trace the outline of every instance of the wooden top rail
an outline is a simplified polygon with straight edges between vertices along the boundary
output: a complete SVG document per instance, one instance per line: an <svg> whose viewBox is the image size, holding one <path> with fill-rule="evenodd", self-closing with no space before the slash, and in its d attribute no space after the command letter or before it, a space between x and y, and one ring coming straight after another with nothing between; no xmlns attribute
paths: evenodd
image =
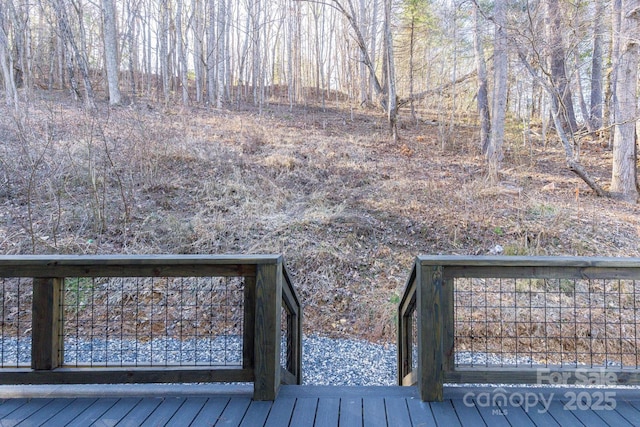
<svg viewBox="0 0 640 427"><path fill-rule="evenodd" d="M0 277L70 277L74 276L97 277L129 277L214 276L256 276L256 265L279 264L282 260L282 255L254 255L248 256L234 255L80 255L33 255L29 256L0 256Z"/></svg>

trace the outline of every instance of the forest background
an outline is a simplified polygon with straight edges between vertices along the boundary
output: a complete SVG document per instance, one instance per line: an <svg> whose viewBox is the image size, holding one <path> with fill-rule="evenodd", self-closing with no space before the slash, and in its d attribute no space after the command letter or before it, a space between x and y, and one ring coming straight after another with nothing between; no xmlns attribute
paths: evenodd
<svg viewBox="0 0 640 427"><path fill-rule="evenodd" d="M637 166L638 66L640 51L640 0L541 1L381 0L100 0L0 0L0 68L4 92L0 122L0 250L5 254L54 253L283 253L305 304L306 331L388 341L395 335L394 311L414 257L419 254L466 254L640 256Z"/></svg>

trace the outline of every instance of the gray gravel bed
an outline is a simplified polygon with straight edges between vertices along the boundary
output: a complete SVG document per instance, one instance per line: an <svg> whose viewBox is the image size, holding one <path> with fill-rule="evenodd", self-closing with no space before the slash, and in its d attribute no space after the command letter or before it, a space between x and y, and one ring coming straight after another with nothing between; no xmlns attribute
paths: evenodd
<svg viewBox="0 0 640 427"><path fill-rule="evenodd" d="M216 365L239 365L242 359L241 337L235 336L224 336L212 339L182 340L170 338L161 338L145 342L119 339L79 341L67 340L65 344L65 363L71 365L117 366L121 364L136 364L140 366L162 366L168 364L181 364L192 367L196 363ZM395 344L377 344L362 340L344 339L334 339L317 336L304 336L303 341L303 384L320 385L385 386L397 384L397 357ZM29 336L18 339L14 338L5 338L0 341L0 360L4 367L28 366L30 362L31 345ZM456 364L480 366L531 366L532 360L525 358L516 360L480 352L462 352L456 354Z"/></svg>

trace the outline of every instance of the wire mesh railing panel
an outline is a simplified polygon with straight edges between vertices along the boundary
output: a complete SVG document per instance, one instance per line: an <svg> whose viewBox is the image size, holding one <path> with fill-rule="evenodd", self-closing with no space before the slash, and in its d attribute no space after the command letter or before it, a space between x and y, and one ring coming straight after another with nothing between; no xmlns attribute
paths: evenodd
<svg viewBox="0 0 640 427"><path fill-rule="evenodd" d="M601 367L638 368L638 329L640 320L637 315L637 299L640 294L640 281L630 280L609 280L520 278L484 279L456 278L454 290L455 313L454 317L456 366L517 367L557 366L564 367Z"/></svg>
<svg viewBox="0 0 640 427"><path fill-rule="evenodd" d="M281 309L281 336L280 359L280 365L285 368L290 367L291 363L290 363L292 355L291 353L292 349L289 344L290 344L289 320L291 315L285 304L282 304Z"/></svg>
<svg viewBox="0 0 640 427"><path fill-rule="evenodd" d="M89 278L65 278L60 312L64 319L62 332L64 365L68 367L157 366L241 366L243 357L244 281L238 277Z"/></svg>
<svg viewBox="0 0 640 427"><path fill-rule="evenodd" d="M0 342L0 368L17 368L30 367L31 363L32 299L32 280L19 278L0 278L1 318L0 333L2 338Z"/></svg>

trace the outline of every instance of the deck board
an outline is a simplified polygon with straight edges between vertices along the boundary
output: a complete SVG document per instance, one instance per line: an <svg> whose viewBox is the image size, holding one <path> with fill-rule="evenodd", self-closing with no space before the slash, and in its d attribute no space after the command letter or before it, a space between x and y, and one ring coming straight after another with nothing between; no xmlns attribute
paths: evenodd
<svg viewBox="0 0 640 427"><path fill-rule="evenodd" d="M113 427L121 420L126 417L129 412L140 402L141 398L136 398L126 397L121 399L120 399L107 411L97 420L91 425L97 427Z"/></svg>
<svg viewBox="0 0 640 427"><path fill-rule="evenodd" d="M46 427L57 427L65 425L80 414L97 400L96 398L79 398L74 400L63 410L58 412L46 420L42 425Z"/></svg>
<svg viewBox="0 0 640 427"><path fill-rule="evenodd" d="M25 426L38 426L44 423L49 419L57 414L64 409L75 400L72 398L61 398L57 399L50 399L50 402L46 405L40 408L40 409L24 419L21 423Z"/></svg>
<svg viewBox="0 0 640 427"><path fill-rule="evenodd" d="M33 414L52 402L52 399L32 399L27 402L23 405L13 411L4 418L1 423L2 427L11 427L16 425Z"/></svg>
<svg viewBox="0 0 640 427"><path fill-rule="evenodd" d="M290 423L290 425L301 427L313 427L315 420L315 416L317 411L318 399L316 398L303 397L296 400L296 404L294 408Z"/></svg>
<svg viewBox="0 0 640 427"><path fill-rule="evenodd" d="M210 397L191 423L194 426L203 426L215 424L231 399L228 397Z"/></svg>
<svg viewBox="0 0 640 427"><path fill-rule="evenodd" d="M407 404L406 399L392 397L385 399L385 405L387 417L387 425L390 427L403 427L411 424L411 419L408 408Z"/></svg>
<svg viewBox="0 0 640 427"><path fill-rule="evenodd" d="M192 397L194 398L187 399L181 407L175 413L166 424L167 427L181 427L190 424L207 402L207 397Z"/></svg>
<svg viewBox="0 0 640 427"><path fill-rule="evenodd" d="M272 406L272 402L268 401L252 401L240 425L240 427L250 427L264 425L266 421Z"/></svg>
<svg viewBox="0 0 640 427"><path fill-rule="evenodd" d="M226 393L198 393L197 388L184 388L182 395L173 388L166 388L164 394L134 396L130 389L122 389L124 395L119 397L114 392L101 397L99 387L92 396L58 397L51 393L40 396L22 396L0 400L0 426L58 426L62 425L103 427L108 426L209 426L328 427L351 426L381 427L438 426L487 426L491 427L522 426L627 426L640 425L640 390L627 391L616 394L616 408L600 410L585 409L569 411L565 406L567 402L558 391L535 391L552 398L547 409L540 401L533 405L492 406L477 399L477 389L474 399L464 398L467 389L462 388L446 393L444 402L421 402L413 388L385 387L342 387L284 386L276 402L252 401L250 388Z"/></svg>
<svg viewBox="0 0 640 427"><path fill-rule="evenodd" d="M214 425L221 427L239 426L243 419L251 402L251 398L245 397L243 398L235 398L231 400L219 418L217 423Z"/></svg>
<svg viewBox="0 0 640 427"><path fill-rule="evenodd" d="M315 427L338 427L340 399L335 397L325 397L323 398L319 398L317 410L315 418Z"/></svg>
<svg viewBox="0 0 640 427"><path fill-rule="evenodd" d="M387 414L385 408L384 397L372 397L370 398L365 398L363 402L363 423L364 427L378 427L387 425Z"/></svg>
<svg viewBox="0 0 640 427"><path fill-rule="evenodd" d="M484 419L476 406L470 406L466 405L462 400L452 400L451 402L458 417L460 424L464 427L479 427L487 425Z"/></svg>
<svg viewBox="0 0 640 427"><path fill-rule="evenodd" d="M348 397L341 399L340 403L339 424L341 426L359 426L363 425L362 398Z"/></svg>
<svg viewBox="0 0 640 427"><path fill-rule="evenodd" d="M172 417L180 408L185 402L186 398L166 397L140 425L143 427L162 426L167 424Z"/></svg>
<svg viewBox="0 0 640 427"><path fill-rule="evenodd" d="M110 408L116 404L119 399L115 398L106 398L104 399L99 399L95 401L90 405L76 417L71 420L66 426L71 427L85 427L92 424L101 418L101 416L107 412Z"/></svg>
<svg viewBox="0 0 640 427"><path fill-rule="evenodd" d="M135 407L128 413L126 417L119 422L118 427L137 427L141 425L155 409L159 406L162 401L161 398L154 397L142 398Z"/></svg>

